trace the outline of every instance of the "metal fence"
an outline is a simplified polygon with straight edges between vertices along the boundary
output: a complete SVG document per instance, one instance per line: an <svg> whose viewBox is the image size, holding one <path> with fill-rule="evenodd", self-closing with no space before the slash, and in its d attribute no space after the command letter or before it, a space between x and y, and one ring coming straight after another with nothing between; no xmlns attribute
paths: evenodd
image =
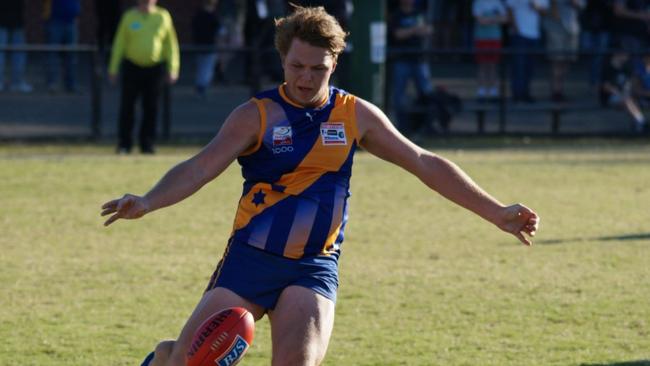
<svg viewBox="0 0 650 366"><path fill-rule="evenodd" d="M589 85L587 69L591 57L599 54L581 52L566 81L570 102L558 103L546 101L548 77L547 51L534 51L500 50L499 77L500 98L492 103L480 103L475 100L474 90L476 76L475 49L452 49L420 51L400 50L388 50L384 111L391 116L393 109L390 102L391 62L396 56L409 54L415 57L426 57L432 72L432 83L460 97L463 103L463 109L455 114L448 133L452 135L467 135L490 134L494 135L635 136L629 125L629 118L620 110L600 107L593 85ZM23 51L28 53L29 64L27 77L35 86L35 92L28 94L0 92L0 140L65 138L98 139L114 137L119 99L118 87L108 85L105 77L108 54L101 54L95 46L81 45L67 47L46 45L25 45L21 46L1 46L0 51L9 52ZM189 135L207 138L218 130L219 125L233 108L264 87L274 85L279 81L266 77L268 64L279 62L277 54L271 49L241 48L213 48L185 46L181 48L182 65L181 76L177 85L165 90L161 114L160 137L173 138ZM232 61L226 69L227 85L217 83L207 99L198 98L193 92L193 55L215 49L220 55L232 54ZM50 53L75 53L79 60L75 71L82 87L80 92L71 95L59 92L51 94L39 80L44 78L45 56ZM537 61L533 91L540 100L533 105L514 105L508 98L509 83L508 58L520 52L530 53ZM407 92L415 98L412 87Z"/></svg>

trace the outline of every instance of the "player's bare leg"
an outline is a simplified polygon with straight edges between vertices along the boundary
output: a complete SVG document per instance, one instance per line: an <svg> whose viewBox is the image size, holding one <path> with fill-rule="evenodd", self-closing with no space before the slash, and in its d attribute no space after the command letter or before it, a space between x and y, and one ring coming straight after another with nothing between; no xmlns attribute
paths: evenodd
<svg viewBox="0 0 650 366"><path fill-rule="evenodd" d="M325 357L334 322L335 304L330 300L305 287L295 286L290 286L283 291L274 310L269 312L269 318L271 323L272 343L272 366L312 366L319 365Z"/></svg>
<svg viewBox="0 0 650 366"><path fill-rule="evenodd" d="M151 366L185 366L185 357L190 345L196 329L211 315L220 310L231 307L242 307L248 310L254 317L257 322L265 313L264 309L258 305L254 304L231 291L224 288L216 288L205 293L197 306L185 325L176 341L165 341L160 343L156 348L155 356L150 365Z"/></svg>

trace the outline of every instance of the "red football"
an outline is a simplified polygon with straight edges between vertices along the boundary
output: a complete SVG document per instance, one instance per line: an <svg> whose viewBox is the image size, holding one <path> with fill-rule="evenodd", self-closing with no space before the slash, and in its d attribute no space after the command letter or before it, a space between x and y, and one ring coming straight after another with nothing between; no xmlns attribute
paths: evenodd
<svg viewBox="0 0 650 366"><path fill-rule="evenodd" d="M186 366L233 366L239 362L252 343L254 335L254 316L243 307L232 307L218 312L209 317L197 330L186 356Z"/></svg>

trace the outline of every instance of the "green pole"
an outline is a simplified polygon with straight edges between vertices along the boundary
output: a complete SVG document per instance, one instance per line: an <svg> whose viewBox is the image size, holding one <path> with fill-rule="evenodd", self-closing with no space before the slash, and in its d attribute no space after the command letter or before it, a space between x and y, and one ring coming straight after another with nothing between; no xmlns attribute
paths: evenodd
<svg viewBox="0 0 650 366"><path fill-rule="evenodd" d="M350 38L352 49L350 55L350 84L348 88L353 94L370 101L382 108L384 107L385 70L386 46L386 25L385 20L386 0L378 0L374 1L356 1L350 28Z"/></svg>

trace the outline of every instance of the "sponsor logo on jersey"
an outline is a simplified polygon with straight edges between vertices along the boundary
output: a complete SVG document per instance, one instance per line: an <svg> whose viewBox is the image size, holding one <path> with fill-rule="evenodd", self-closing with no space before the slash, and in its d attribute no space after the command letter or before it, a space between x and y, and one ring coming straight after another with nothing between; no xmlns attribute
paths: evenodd
<svg viewBox="0 0 650 366"><path fill-rule="evenodd" d="M248 344L241 336L237 335L236 338L231 347L216 363L220 366L230 366L236 364L239 359L243 356L249 346Z"/></svg>
<svg viewBox="0 0 650 366"><path fill-rule="evenodd" d="M289 152L293 152L294 150L293 145L292 132L292 128L289 126L281 126L279 127L274 127L272 136L273 140L273 145L272 150L274 154L277 154Z"/></svg>
<svg viewBox="0 0 650 366"><path fill-rule="evenodd" d="M280 127L273 127L273 146L281 146L292 145L293 141L292 140L292 130L290 126L282 126Z"/></svg>
<svg viewBox="0 0 650 366"><path fill-rule="evenodd" d="M327 123L322 123L320 127L321 137L323 145L347 145L344 123L338 122L325 122Z"/></svg>

